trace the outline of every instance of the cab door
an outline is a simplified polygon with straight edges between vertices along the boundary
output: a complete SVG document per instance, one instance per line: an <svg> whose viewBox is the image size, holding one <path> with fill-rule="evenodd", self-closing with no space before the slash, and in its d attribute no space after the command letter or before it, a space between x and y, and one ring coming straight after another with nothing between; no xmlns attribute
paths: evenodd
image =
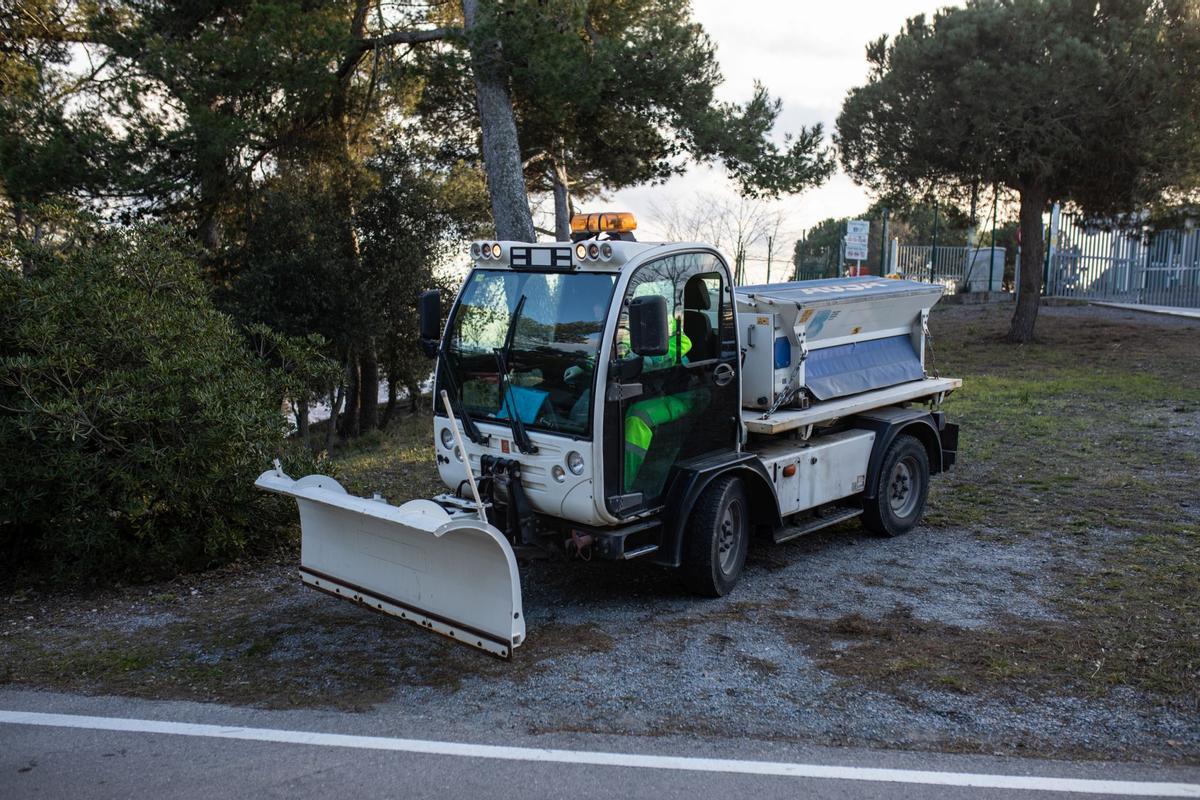
<svg viewBox="0 0 1200 800"><path fill-rule="evenodd" d="M608 510L616 516L625 516L657 506L667 490L676 465L716 454L737 452L739 445L740 385L732 290L726 265L716 254L698 252L672 255L644 264L631 277L623 300L609 367L609 389L605 407L605 484ZM669 311L670 343L667 355L642 357L629 351L627 306L632 298L649 295L663 296Z"/></svg>

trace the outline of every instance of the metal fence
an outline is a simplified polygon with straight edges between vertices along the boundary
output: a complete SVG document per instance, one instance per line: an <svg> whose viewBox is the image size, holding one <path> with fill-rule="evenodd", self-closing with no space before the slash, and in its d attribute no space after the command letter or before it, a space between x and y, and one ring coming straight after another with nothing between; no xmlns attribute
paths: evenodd
<svg viewBox="0 0 1200 800"><path fill-rule="evenodd" d="M894 270L909 279L931 282L943 283L953 290L964 282L970 248L962 246L895 245Z"/></svg>
<svg viewBox="0 0 1200 800"><path fill-rule="evenodd" d="M1088 226L1073 215L1060 214L1051 220L1050 253L1046 263L1045 294L1049 296L1135 304L1200 308L1200 230L1168 230L1153 232L1110 231Z"/></svg>

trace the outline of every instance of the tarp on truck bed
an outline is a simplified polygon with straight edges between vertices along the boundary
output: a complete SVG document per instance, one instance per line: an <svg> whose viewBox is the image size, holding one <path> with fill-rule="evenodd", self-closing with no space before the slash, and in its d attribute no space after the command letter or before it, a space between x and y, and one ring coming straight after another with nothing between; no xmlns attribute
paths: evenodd
<svg viewBox="0 0 1200 800"><path fill-rule="evenodd" d="M833 346L811 351L805 363L805 386L818 401L851 395L921 379L924 375L922 365L909 336L895 336L887 338Z"/></svg>

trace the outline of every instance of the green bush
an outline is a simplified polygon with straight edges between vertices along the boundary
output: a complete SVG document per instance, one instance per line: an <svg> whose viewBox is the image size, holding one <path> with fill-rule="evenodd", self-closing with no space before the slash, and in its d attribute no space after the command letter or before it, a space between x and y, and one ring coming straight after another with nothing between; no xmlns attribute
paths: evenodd
<svg viewBox="0 0 1200 800"><path fill-rule="evenodd" d="M135 579L203 567L237 557L249 547L272 541L294 517L294 508L253 488L253 481L283 449L285 430L277 374L256 359L230 318L214 309L195 257L177 234L157 226L85 234L80 242L64 248L24 248L21 270L0 265L0 561L62 578ZM315 465L292 463L291 468L303 473Z"/></svg>

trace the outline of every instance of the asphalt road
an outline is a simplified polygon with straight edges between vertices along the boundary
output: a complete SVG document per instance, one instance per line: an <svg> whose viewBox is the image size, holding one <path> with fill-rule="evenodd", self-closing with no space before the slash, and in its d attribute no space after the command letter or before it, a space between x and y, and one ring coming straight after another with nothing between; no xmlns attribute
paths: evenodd
<svg viewBox="0 0 1200 800"><path fill-rule="evenodd" d="M464 725L458 727L393 712L265 711L204 704L87 697L3 689L0 693L0 798L154 798L288 797L521 798L721 798L754 796L758 800L781 797L866 798L967 798L1161 796L1200 797L1200 769L814 747L763 741L579 735L500 736Z"/></svg>

